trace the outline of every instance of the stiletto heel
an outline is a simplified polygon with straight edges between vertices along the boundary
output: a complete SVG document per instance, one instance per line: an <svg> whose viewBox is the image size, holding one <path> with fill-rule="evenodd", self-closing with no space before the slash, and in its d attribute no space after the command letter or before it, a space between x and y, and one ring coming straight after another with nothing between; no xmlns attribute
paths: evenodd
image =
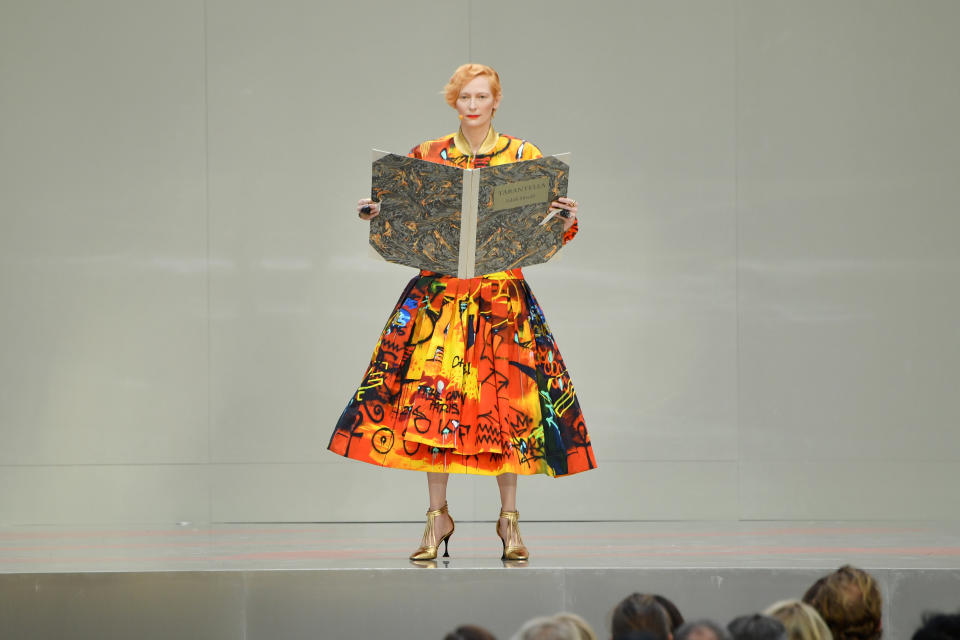
<svg viewBox="0 0 960 640"><path fill-rule="evenodd" d="M449 517L447 504L446 503L439 509L426 511L427 521L423 537L423 543L409 558L414 561L433 560L437 557L438 550L441 543L443 543L445 547L444 557L449 557L448 548L448 542L455 529L455 523L450 516L451 530L443 536L432 545L428 543L431 539L436 540L434 529L435 520L440 516L446 513Z"/></svg>
<svg viewBox="0 0 960 640"><path fill-rule="evenodd" d="M507 511L501 510L499 518L508 520L508 534L512 531L517 544L512 544L508 546L505 538L500 534L499 519L496 524L496 532L502 543L503 547L503 553L500 560L521 561L526 561L529 557L529 553L521 538L518 525L519 511Z"/></svg>

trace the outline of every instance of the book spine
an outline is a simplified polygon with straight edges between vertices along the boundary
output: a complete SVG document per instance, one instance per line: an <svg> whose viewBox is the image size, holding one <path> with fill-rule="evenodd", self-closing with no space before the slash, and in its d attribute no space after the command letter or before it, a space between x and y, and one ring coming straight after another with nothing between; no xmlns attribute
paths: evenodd
<svg viewBox="0 0 960 640"><path fill-rule="evenodd" d="M475 278L477 221L480 177L478 170L466 169L463 174L462 200L459 253L458 278Z"/></svg>

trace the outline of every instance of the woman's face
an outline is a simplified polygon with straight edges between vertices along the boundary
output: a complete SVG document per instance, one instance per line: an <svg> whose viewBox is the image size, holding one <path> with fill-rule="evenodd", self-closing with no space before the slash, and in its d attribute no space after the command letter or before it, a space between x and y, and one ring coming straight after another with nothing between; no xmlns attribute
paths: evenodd
<svg viewBox="0 0 960 640"><path fill-rule="evenodd" d="M474 128L480 131L486 131L490 124L493 112L499 105L500 99L495 100L491 91L489 80L486 76L481 75L471 80L462 87L456 102L456 109L462 117L462 127L467 128Z"/></svg>

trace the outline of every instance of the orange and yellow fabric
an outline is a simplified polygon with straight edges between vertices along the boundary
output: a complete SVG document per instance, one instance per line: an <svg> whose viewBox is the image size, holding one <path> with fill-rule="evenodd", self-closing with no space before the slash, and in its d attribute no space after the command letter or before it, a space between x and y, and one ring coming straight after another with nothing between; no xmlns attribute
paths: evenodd
<svg viewBox="0 0 960 640"><path fill-rule="evenodd" d="M466 279L421 270L406 286L384 327L359 387L349 400L334 429L328 448L339 455L381 466L426 471L498 475L503 473L569 475L597 467L575 389L542 311L519 268ZM543 157L532 143L491 131L475 156L459 132L415 146L409 156L468 169ZM578 227L575 223L565 236L565 242L573 238Z"/></svg>

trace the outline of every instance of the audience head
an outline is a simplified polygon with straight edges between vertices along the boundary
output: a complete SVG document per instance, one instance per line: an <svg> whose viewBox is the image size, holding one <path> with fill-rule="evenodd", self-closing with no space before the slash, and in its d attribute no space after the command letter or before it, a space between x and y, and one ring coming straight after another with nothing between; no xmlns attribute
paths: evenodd
<svg viewBox="0 0 960 640"><path fill-rule="evenodd" d="M791 599L777 602L766 609L763 613L773 617L782 622L787 631L788 640L833 640L831 632L821 617L813 607L799 600Z"/></svg>
<svg viewBox="0 0 960 640"><path fill-rule="evenodd" d="M582 640L581 632L575 623L562 614L554 616L537 617L527 621L513 636L511 640Z"/></svg>
<svg viewBox="0 0 960 640"><path fill-rule="evenodd" d="M632 630L620 635L613 636L613 640L658 640L658 636L646 631L636 630Z"/></svg>
<svg viewBox="0 0 960 640"><path fill-rule="evenodd" d="M733 640L787 640L787 634L785 626L777 619L769 616L758 614L739 616L728 624L728 628Z"/></svg>
<svg viewBox="0 0 960 640"><path fill-rule="evenodd" d="M912 640L960 640L960 613L956 614L937 614L932 613L924 615L922 625L912 636Z"/></svg>
<svg viewBox="0 0 960 640"><path fill-rule="evenodd" d="M584 618L574 613L568 612L562 612L555 615L554 618L570 622L577 630L578 634L578 640L598 640L596 634Z"/></svg>
<svg viewBox="0 0 960 640"><path fill-rule="evenodd" d="M463 625L458 627L453 631L444 636L444 640L496 640L495 636L481 627L472 625Z"/></svg>
<svg viewBox="0 0 960 640"><path fill-rule="evenodd" d="M667 607L673 608L676 617L682 625L682 617L673 603L663 597L647 594L633 593L618 604L614 609L611 615L611 631L614 639L618 640L630 631L645 631L658 640L671 640L673 636L673 618Z"/></svg>
<svg viewBox="0 0 960 640"><path fill-rule="evenodd" d="M848 565L844 565L832 573L821 578L811 586L803 596L803 601L815 608L829 627L835 640L878 640L882 634L882 598L876 582L872 576L863 570Z"/></svg>
<svg viewBox="0 0 960 640"><path fill-rule="evenodd" d="M670 620L670 628L672 633L676 633L679 628L683 625L685 621L677 606L670 600L664 596L657 594L652 594L653 598L664 608L667 613Z"/></svg>
<svg viewBox="0 0 960 640"><path fill-rule="evenodd" d="M702 619L689 622L684 624L675 631L675 640L730 640L730 636L724 628L711 620L707 619Z"/></svg>

